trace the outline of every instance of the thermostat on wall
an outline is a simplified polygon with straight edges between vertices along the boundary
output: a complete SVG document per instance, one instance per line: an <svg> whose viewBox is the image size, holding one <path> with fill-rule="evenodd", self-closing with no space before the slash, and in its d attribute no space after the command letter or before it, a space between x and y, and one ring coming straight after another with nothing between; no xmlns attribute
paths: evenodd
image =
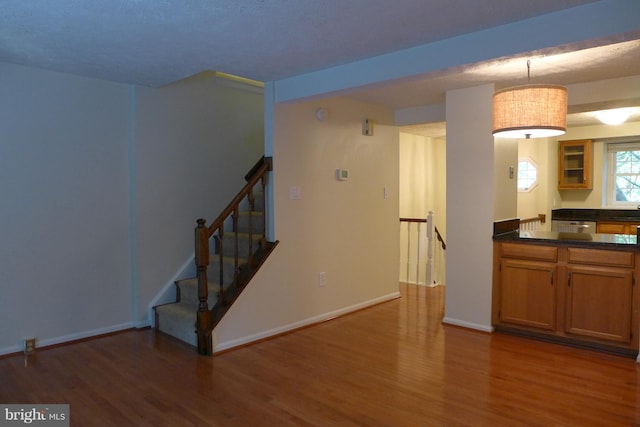
<svg viewBox="0 0 640 427"><path fill-rule="evenodd" d="M336 172L336 176L338 180L343 181L348 180L349 178L349 170L347 169L337 169Z"/></svg>

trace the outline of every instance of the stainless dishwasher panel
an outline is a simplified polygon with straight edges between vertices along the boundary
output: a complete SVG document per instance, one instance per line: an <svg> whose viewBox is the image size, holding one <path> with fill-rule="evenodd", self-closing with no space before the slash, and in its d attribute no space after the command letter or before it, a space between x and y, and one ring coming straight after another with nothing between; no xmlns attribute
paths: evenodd
<svg viewBox="0 0 640 427"><path fill-rule="evenodd" d="M552 220L551 231L559 232L580 233L596 233L596 222L588 221L579 221L557 220Z"/></svg>

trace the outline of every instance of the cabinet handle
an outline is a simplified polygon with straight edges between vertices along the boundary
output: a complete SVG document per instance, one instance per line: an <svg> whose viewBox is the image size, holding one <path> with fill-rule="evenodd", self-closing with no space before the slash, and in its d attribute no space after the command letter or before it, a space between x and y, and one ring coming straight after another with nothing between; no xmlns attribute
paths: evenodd
<svg viewBox="0 0 640 427"><path fill-rule="evenodd" d="M571 284L571 274L573 273L569 272L568 273L568 284L569 288Z"/></svg>
<svg viewBox="0 0 640 427"><path fill-rule="evenodd" d="M551 285L553 286L554 276L554 272L553 270L551 271L550 272Z"/></svg>

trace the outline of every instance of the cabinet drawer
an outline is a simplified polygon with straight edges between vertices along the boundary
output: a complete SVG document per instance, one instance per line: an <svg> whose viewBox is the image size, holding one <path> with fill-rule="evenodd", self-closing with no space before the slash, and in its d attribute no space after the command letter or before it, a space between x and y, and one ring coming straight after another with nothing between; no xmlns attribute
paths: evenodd
<svg viewBox="0 0 640 427"><path fill-rule="evenodd" d="M622 222L598 222L596 227L597 233L612 234L626 234L627 230L626 224Z"/></svg>
<svg viewBox="0 0 640 427"><path fill-rule="evenodd" d="M568 262L570 263L596 265L613 266L632 268L634 267L634 253L632 252L578 248L568 248Z"/></svg>
<svg viewBox="0 0 640 427"><path fill-rule="evenodd" d="M502 243L502 256L514 258L536 260L549 261L553 262L557 261L557 247L547 246L541 246L526 244Z"/></svg>
<svg viewBox="0 0 640 427"><path fill-rule="evenodd" d="M597 233L612 234L627 234L636 235L637 231L637 228L640 224L636 222L605 222L599 221L597 224Z"/></svg>

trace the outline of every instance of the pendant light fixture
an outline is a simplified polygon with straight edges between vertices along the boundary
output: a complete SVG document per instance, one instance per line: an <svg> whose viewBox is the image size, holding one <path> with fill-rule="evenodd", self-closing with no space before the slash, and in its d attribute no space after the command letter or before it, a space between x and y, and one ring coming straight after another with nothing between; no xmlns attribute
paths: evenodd
<svg viewBox="0 0 640 427"><path fill-rule="evenodd" d="M528 84L520 86L516 86L497 91L493 94L493 133L494 137L513 138L530 138L549 137L561 135L566 132L567 92L565 87L557 85L539 84ZM530 61L527 61L528 81L530 80Z"/></svg>

